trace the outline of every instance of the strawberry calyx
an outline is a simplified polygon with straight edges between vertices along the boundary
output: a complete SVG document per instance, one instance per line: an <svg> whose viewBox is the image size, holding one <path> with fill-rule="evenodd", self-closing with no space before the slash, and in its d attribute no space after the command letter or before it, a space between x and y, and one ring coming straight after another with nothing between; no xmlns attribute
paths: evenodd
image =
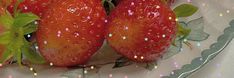
<svg viewBox="0 0 234 78"><path fill-rule="evenodd" d="M30 61L31 63L35 63L40 64L45 63L44 59L37 53L35 51L33 47L32 49L33 43L30 42L26 40L27 39L23 36L34 32L37 30L37 23L35 23L35 21L40 19L38 16L32 13L21 13L19 10L15 9L14 15L11 15L4 7L0 9L3 11L1 12L0 10L0 24L4 30L4 31L0 33L0 44L5 46L6 48L3 53L0 59L0 63L2 64L11 59L16 59L18 64L21 66L22 64L22 57L25 56L26 60ZM18 0L18 3L14 6L18 6L19 3L23 1L22 0Z"/></svg>

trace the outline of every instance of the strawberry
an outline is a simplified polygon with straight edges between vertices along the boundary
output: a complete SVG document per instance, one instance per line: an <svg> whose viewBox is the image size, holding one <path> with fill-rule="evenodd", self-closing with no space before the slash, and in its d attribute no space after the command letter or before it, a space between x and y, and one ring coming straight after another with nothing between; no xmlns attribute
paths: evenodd
<svg viewBox="0 0 234 78"><path fill-rule="evenodd" d="M72 66L80 64L85 64L96 51L102 46L104 39L104 33L105 27L104 27L106 16L106 14L104 8L103 8L100 0L59 0L56 2L52 3L49 7L45 12L41 19L37 33L37 41L39 48L40 53L44 56L47 61L53 63L53 65L58 66Z"/></svg>
<svg viewBox="0 0 234 78"><path fill-rule="evenodd" d="M161 56L163 54L164 54L169 47L176 36L177 27L176 26L175 15L171 9L167 6L162 3L158 0L125 0L120 3L110 14L108 18L107 29L106 37L109 45L113 48L120 54L136 62L150 62L158 60Z"/></svg>
<svg viewBox="0 0 234 78"><path fill-rule="evenodd" d="M39 16L43 16L42 15L45 9L47 9L47 7L51 2L52 4L52 0L22 0L24 1L20 3L18 7L18 10L19 8L22 12L26 13L27 12L31 12ZM17 0L12 0L11 6L10 4L8 7L8 9L10 13L13 13L14 9L14 5L15 5Z"/></svg>

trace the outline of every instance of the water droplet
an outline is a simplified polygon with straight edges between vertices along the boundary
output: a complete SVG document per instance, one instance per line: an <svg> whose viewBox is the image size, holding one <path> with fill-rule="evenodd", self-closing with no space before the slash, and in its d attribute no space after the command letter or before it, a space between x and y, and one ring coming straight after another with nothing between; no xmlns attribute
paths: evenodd
<svg viewBox="0 0 234 78"><path fill-rule="evenodd" d="M71 13L75 13L77 9L77 8L70 7L66 10Z"/></svg>
<svg viewBox="0 0 234 78"><path fill-rule="evenodd" d="M128 13L130 16L134 14L133 13L131 10L128 10Z"/></svg>

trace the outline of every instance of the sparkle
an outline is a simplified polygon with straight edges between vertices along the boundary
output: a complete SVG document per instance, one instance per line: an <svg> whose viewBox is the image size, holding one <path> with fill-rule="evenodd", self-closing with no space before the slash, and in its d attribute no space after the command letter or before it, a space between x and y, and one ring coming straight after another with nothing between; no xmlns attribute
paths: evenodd
<svg viewBox="0 0 234 78"><path fill-rule="evenodd" d="M66 31L69 31L69 28L65 28Z"/></svg>
<svg viewBox="0 0 234 78"><path fill-rule="evenodd" d="M53 66L53 63L50 63L50 66Z"/></svg>
<svg viewBox="0 0 234 78"><path fill-rule="evenodd" d="M126 30L130 29L126 26L125 29Z"/></svg>
<svg viewBox="0 0 234 78"><path fill-rule="evenodd" d="M40 48L38 46L34 46L36 47L34 48L38 50Z"/></svg>
<svg viewBox="0 0 234 78"><path fill-rule="evenodd" d="M137 59L139 57L135 55L134 58Z"/></svg>
<svg viewBox="0 0 234 78"><path fill-rule="evenodd" d="M171 72L171 74L174 74L174 72Z"/></svg>
<svg viewBox="0 0 234 78"><path fill-rule="evenodd" d="M130 10L128 10L128 14L131 15L133 15L133 12Z"/></svg>
<svg viewBox="0 0 234 78"><path fill-rule="evenodd" d="M79 33L76 32L75 34L74 32L76 38L77 37L79 36Z"/></svg>
<svg viewBox="0 0 234 78"><path fill-rule="evenodd" d="M33 68L30 68L30 71L33 71Z"/></svg>
<svg viewBox="0 0 234 78"><path fill-rule="evenodd" d="M123 77L126 78L128 78L128 76Z"/></svg>
<svg viewBox="0 0 234 78"><path fill-rule="evenodd" d="M148 38L144 38L145 42L146 41L150 40Z"/></svg>
<svg viewBox="0 0 234 78"><path fill-rule="evenodd" d="M131 2L131 5L134 5L134 2Z"/></svg>
<svg viewBox="0 0 234 78"><path fill-rule="evenodd" d="M112 37L113 35L114 34L109 34L109 37Z"/></svg>
<svg viewBox="0 0 234 78"><path fill-rule="evenodd" d="M204 59L200 58L200 62L201 61Z"/></svg>
<svg viewBox="0 0 234 78"><path fill-rule="evenodd" d="M187 39L182 40L185 42L187 42Z"/></svg>
<svg viewBox="0 0 234 78"><path fill-rule="evenodd" d="M83 72L86 74L89 72L86 70Z"/></svg>
<svg viewBox="0 0 234 78"><path fill-rule="evenodd" d="M83 75L78 75L78 78L81 78L82 76Z"/></svg>
<svg viewBox="0 0 234 78"><path fill-rule="evenodd" d="M24 5L24 9L27 10L29 8L25 6Z"/></svg>
<svg viewBox="0 0 234 78"><path fill-rule="evenodd" d="M109 21L107 20L103 21L106 23Z"/></svg>
<svg viewBox="0 0 234 78"><path fill-rule="evenodd" d="M47 44L49 42L45 41L44 40L44 44Z"/></svg>
<svg viewBox="0 0 234 78"><path fill-rule="evenodd" d="M159 68L157 67L159 66L154 66L155 69Z"/></svg>
<svg viewBox="0 0 234 78"><path fill-rule="evenodd" d="M142 57L141 55L141 59L144 59L143 55Z"/></svg>
<svg viewBox="0 0 234 78"><path fill-rule="evenodd" d="M125 40L127 39L126 36L123 36L122 39Z"/></svg>
<svg viewBox="0 0 234 78"><path fill-rule="evenodd" d="M230 13L230 10L225 11L228 13Z"/></svg>
<svg viewBox="0 0 234 78"><path fill-rule="evenodd" d="M56 32L58 33L57 36L60 37L61 35L61 31Z"/></svg>
<svg viewBox="0 0 234 78"><path fill-rule="evenodd" d="M175 20L176 21L178 21L177 17Z"/></svg>
<svg viewBox="0 0 234 78"><path fill-rule="evenodd" d="M89 67L92 69L94 69L94 66Z"/></svg>
<svg viewBox="0 0 234 78"><path fill-rule="evenodd" d="M198 42L197 45L199 47L202 45Z"/></svg>
<svg viewBox="0 0 234 78"><path fill-rule="evenodd" d="M221 13L218 15L221 17L224 15Z"/></svg>
<svg viewBox="0 0 234 78"><path fill-rule="evenodd" d="M164 38L167 36L164 34L161 36Z"/></svg>
<svg viewBox="0 0 234 78"><path fill-rule="evenodd" d="M206 4L204 3L202 3L202 6L206 6Z"/></svg>
<svg viewBox="0 0 234 78"><path fill-rule="evenodd" d="M12 75L9 75L8 78L13 78Z"/></svg>
<svg viewBox="0 0 234 78"><path fill-rule="evenodd" d="M91 19L90 15L89 17L88 15L87 19Z"/></svg>
<svg viewBox="0 0 234 78"><path fill-rule="evenodd" d="M112 78L114 76L111 74L109 74L109 78Z"/></svg>
<svg viewBox="0 0 234 78"><path fill-rule="evenodd" d="M34 24L38 24L38 21L35 21Z"/></svg>
<svg viewBox="0 0 234 78"><path fill-rule="evenodd" d="M34 73L34 76L37 76L37 73Z"/></svg>
<svg viewBox="0 0 234 78"><path fill-rule="evenodd" d="M75 13L77 9L75 8L68 8L67 11L71 13Z"/></svg>
<svg viewBox="0 0 234 78"><path fill-rule="evenodd" d="M155 7L158 9L161 7L158 5Z"/></svg>
<svg viewBox="0 0 234 78"><path fill-rule="evenodd" d="M0 67L2 67L3 66L0 62Z"/></svg>
<svg viewBox="0 0 234 78"><path fill-rule="evenodd" d="M169 17L169 20L173 19L171 18L173 17Z"/></svg>

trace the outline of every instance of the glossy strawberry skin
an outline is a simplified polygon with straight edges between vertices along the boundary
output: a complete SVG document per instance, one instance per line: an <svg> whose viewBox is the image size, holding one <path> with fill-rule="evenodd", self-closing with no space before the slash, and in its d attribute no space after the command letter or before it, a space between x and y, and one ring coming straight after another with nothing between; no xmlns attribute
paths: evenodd
<svg viewBox="0 0 234 78"><path fill-rule="evenodd" d="M45 58L47 60L57 66L73 66L79 64L85 64L98 49L102 46L104 39L105 27L104 27L106 16L106 14L103 7L102 6L101 1L97 0L58 0L58 1L51 4L41 19L37 33L37 40L40 52Z"/></svg>
<svg viewBox="0 0 234 78"><path fill-rule="evenodd" d="M19 9L23 12L25 13L26 12L31 12L39 16L43 16L42 15L45 9L46 10L47 9L49 4L52 3L53 0L24 0L21 4L20 2L18 9ZM12 0L12 2L8 7L9 12L12 13L13 13L14 6L17 0Z"/></svg>
<svg viewBox="0 0 234 78"><path fill-rule="evenodd" d="M150 62L158 60L166 51L171 44L176 35L177 28L176 25L175 16L173 12L172 12L170 8L163 4L158 0L125 0L127 1L122 1L110 14L108 18L107 29L106 37L109 44L112 47L119 53L124 56L136 62Z"/></svg>

